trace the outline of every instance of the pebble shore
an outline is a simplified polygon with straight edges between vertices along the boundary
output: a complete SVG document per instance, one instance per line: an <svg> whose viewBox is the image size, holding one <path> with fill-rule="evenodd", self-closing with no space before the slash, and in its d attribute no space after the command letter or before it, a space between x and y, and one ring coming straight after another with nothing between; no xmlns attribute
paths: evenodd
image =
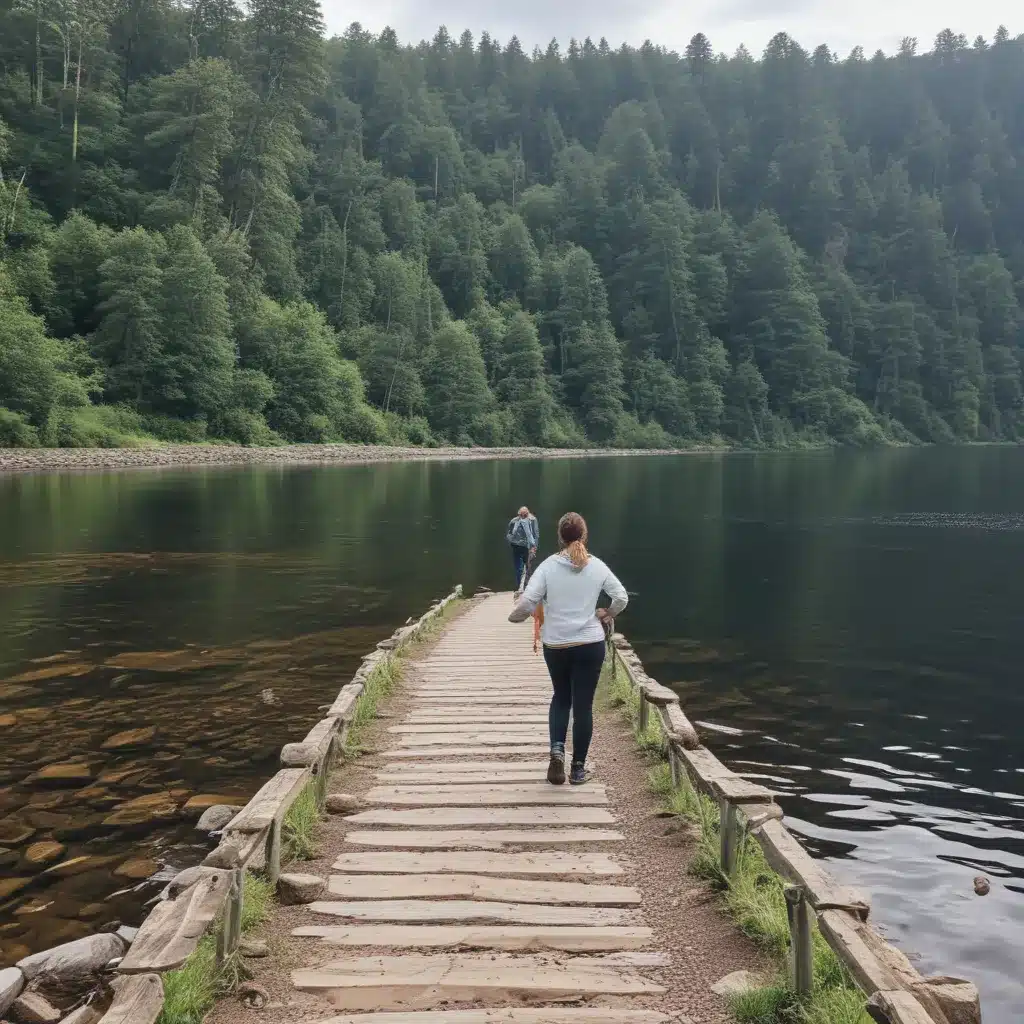
<svg viewBox="0 0 1024 1024"><path fill-rule="evenodd" d="M104 449L100 448L0 449L0 473L76 470L113 470L137 468L287 464L298 465L355 464L418 460L429 461L558 458L679 454L684 450L582 449L512 448L428 448L345 444L310 444L267 447L211 445L165 445L135 448Z"/></svg>

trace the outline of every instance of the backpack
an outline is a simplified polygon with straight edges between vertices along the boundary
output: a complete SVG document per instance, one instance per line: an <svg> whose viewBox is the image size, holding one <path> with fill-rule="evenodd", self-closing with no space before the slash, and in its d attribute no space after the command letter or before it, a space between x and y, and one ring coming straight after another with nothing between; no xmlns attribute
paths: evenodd
<svg viewBox="0 0 1024 1024"><path fill-rule="evenodd" d="M509 524L506 537L509 544L522 547L530 547L531 539L527 520L517 516Z"/></svg>

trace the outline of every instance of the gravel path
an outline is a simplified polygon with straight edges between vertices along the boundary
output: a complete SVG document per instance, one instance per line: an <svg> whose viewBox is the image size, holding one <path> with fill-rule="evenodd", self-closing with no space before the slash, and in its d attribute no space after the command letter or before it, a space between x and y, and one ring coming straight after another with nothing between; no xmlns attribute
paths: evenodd
<svg viewBox="0 0 1024 1024"><path fill-rule="evenodd" d="M506 845L502 853L535 853L545 851L609 858L623 868L623 874L587 879L593 884L639 889L641 905L618 911L625 927L647 926L654 933L644 945L647 955L668 954L668 965L597 968L664 990L626 995L593 995L568 1005L608 1009L617 1019L629 1012L652 1011L671 1024L723 1024L728 1018L723 1002L710 991L710 985L733 970L767 967L757 951L718 910L713 892L686 874L693 841L683 833L670 833L647 786L647 763L635 747L628 726L617 710L599 713L593 750L594 793L606 794L612 824L592 826L621 833L619 842L559 843L553 846ZM396 733L392 728L437 710L436 699L420 695L426 686L446 685L464 693L478 680L492 692L503 687L536 688L536 712L544 708L544 666L530 651L530 626L499 626L510 602L507 594L471 602L431 652L425 652L407 669L405 682L365 737L366 753L335 771L329 790L366 798L381 771L400 772L410 763L390 755L400 744L421 744L420 734ZM295 971L316 975L327 963L368 957L426 955L428 965L452 954L452 950L331 945L316 938L293 936L293 929L308 925L354 927L361 922L314 913L302 907L280 907L259 934L270 942L271 957L249 961L257 982L268 990L270 1018L281 1024L310 1024L331 1019L349 1021L348 1014L326 998L351 999L351 991L302 991L293 985ZM446 1010L550 1004L527 993L433 998L418 986L408 988L383 961L383 998L424 1000L416 1009ZM325 878L339 874L333 863L340 853L372 852L373 848L345 842L346 832L389 827L328 816L319 840L320 858L291 868ZM550 950L509 954L463 951L471 958L484 955L492 972L538 959L545 969L568 970L586 961L577 956ZM427 747L411 747L422 755L414 760L449 772L453 764L485 761L497 764L538 763L538 753L460 756L457 745L444 757L426 757ZM240 1024L255 1014L236 1001L224 999L207 1018L211 1024ZM545 724L518 724L508 711L507 725L498 726L523 733L522 745L546 746ZM502 771L497 768L466 792L500 791ZM481 672L479 665L496 647L492 634L501 633L500 667ZM581 799L565 786L565 804L576 807ZM454 641L461 635L468 653L461 655ZM533 877L527 883L555 881L557 876ZM475 803L481 819L485 816L484 800ZM395 878L373 876L378 886ZM438 728L472 730L474 724ZM416 876L403 876L406 885Z"/></svg>

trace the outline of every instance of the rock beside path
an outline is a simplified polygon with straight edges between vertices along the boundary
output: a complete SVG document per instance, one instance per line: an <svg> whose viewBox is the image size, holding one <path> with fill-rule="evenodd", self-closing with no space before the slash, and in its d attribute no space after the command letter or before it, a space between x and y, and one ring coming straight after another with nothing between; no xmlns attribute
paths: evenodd
<svg viewBox="0 0 1024 1024"><path fill-rule="evenodd" d="M52 981L63 987L86 981L103 970L112 959L122 957L125 951L125 943L116 934L99 934L67 943L22 959L17 965L28 981L32 981L45 975L48 983Z"/></svg>
<svg viewBox="0 0 1024 1024"><path fill-rule="evenodd" d="M25 984L25 978L20 969L13 967L0 969L0 1016L2 1016L15 1001L21 993Z"/></svg>
<svg viewBox="0 0 1024 1024"><path fill-rule="evenodd" d="M338 814L345 814L357 811L362 810L364 806L364 801L358 797L349 794L341 793L334 793L327 796L325 803L325 808L329 813Z"/></svg>
<svg viewBox="0 0 1024 1024"><path fill-rule="evenodd" d="M281 903L287 905L307 904L316 901L324 892L326 888L326 882L318 876L309 874L281 874L278 883L278 896Z"/></svg>
<svg viewBox="0 0 1024 1024"><path fill-rule="evenodd" d="M712 992L726 999L744 994L758 987L759 981L749 970L739 970L725 976L710 986Z"/></svg>
<svg viewBox="0 0 1024 1024"><path fill-rule="evenodd" d="M101 1018L101 1012L91 1005L86 1005L80 1007L64 1019L60 1024L96 1024Z"/></svg>
<svg viewBox="0 0 1024 1024"><path fill-rule="evenodd" d="M222 804L217 804L209 807L203 812L196 825L197 829L208 833L222 830L242 808L236 805Z"/></svg>
<svg viewBox="0 0 1024 1024"><path fill-rule="evenodd" d="M29 991L22 994L14 1003L11 1008L11 1012L20 1024L57 1024L61 1016L61 1011L55 1007L39 992Z"/></svg>

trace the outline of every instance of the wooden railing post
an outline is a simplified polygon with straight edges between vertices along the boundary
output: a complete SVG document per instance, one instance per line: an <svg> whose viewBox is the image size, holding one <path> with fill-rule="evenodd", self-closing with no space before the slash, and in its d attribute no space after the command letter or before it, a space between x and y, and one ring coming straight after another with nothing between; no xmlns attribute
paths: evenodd
<svg viewBox="0 0 1024 1024"><path fill-rule="evenodd" d="M721 798L719 802L720 812L720 838L721 842L720 855L722 872L727 876L731 876L735 871L738 852L739 834L739 825L737 808L727 800Z"/></svg>
<svg viewBox="0 0 1024 1024"><path fill-rule="evenodd" d="M681 783L679 762L671 739L668 745L668 755L671 773L672 789L678 789Z"/></svg>
<svg viewBox="0 0 1024 1024"><path fill-rule="evenodd" d="M641 736L647 731L649 723L649 718L650 706L646 699L642 690L640 690L639 716L638 721L638 730Z"/></svg>
<svg viewBox="0 0 1024 1024"><path fill-rule="evenodd" d="M804 888L798 885L785 886L785 896L791 943L791 976L793 991L801 998L811 995L813 987L813 948L811 922L811 913Z"/></svg>
<svg viewBox="0 0 1024 1024"><path fill-rule="evenodd" d="M265 855L265 873L268 881L276 887L281 871L281 858L282 836L283 815L276 815L270 824L267 836Z"/></svg>
<svg viewBox="0 0 1024 1024"><path fill-rule="evenodd" d="M245 867L233 869L217 952L218 963L223 964L235 951L238 947L241 936Z"/></svg>

